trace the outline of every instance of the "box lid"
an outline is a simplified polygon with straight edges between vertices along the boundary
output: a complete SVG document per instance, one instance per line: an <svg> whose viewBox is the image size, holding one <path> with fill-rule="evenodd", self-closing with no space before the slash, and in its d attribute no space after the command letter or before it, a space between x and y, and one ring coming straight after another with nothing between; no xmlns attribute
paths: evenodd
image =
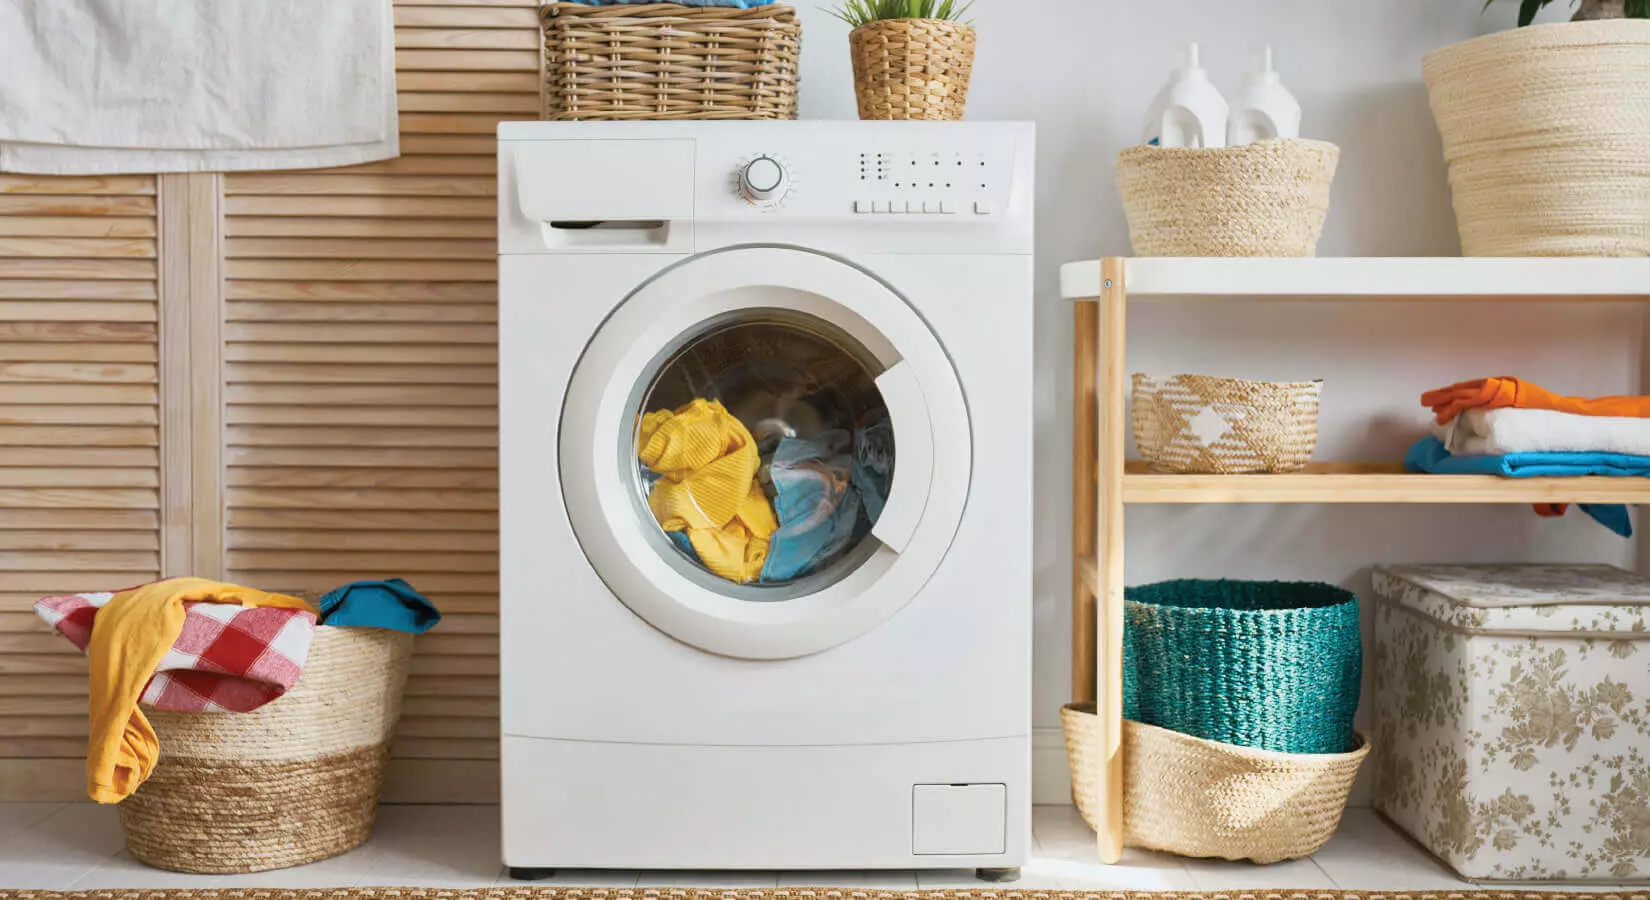
<svg viewBox="0 0 1650 900"><path fill-rule="evenodd" d="M1394 602L1462 631L1525 634L1565 633L1574 636L1600 635L1618 639L1650 639L1650 580L1613 566L1590 564L1480 564L1472 565L1401 565L1376 567L1373 578L1375 593L1387 602Z"/></svg>

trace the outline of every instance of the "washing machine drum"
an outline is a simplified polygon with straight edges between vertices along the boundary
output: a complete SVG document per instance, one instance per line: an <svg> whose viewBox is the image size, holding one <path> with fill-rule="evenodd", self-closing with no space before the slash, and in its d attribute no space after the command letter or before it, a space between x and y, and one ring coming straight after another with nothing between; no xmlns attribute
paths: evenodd
<svg viewBox="0 0 1650 900"><path fill-rule="evenodd" d="M713 253L678 265L626 298L590 343L572 378L561 426L561 477L570 520L588 559L620 600L658 629L704 650L739 657L777 658L817 652L871 630L915 597L948 551L966 500L970 466L967 409L955 374L937 339L904 299L868 274L844 262L804 251L754 248Z"/></svg>

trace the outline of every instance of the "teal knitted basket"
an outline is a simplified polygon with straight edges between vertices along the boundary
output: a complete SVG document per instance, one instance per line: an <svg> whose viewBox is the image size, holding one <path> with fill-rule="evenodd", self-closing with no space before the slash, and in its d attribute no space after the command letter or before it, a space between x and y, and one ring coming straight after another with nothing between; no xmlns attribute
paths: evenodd
<svg viewBox="0 0 1650 900"><path fill-rule="evenodd" d="M1177 580L1127 589L1125 598L1124 667L1124 718L1223 743L1294 753L1345 753L1359 745L1352 731L1361 680L1362 651L1356 595L1333 585L1314 583Z"/></svg>

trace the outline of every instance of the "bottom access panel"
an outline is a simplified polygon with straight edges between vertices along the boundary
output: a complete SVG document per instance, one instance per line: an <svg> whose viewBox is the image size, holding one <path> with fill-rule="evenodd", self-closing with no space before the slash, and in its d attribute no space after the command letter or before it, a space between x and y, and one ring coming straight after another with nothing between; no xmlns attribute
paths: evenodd
<svg viewBox="0 0 1650 900"><path fill-rule="evenodd" d="M1016 738L895 745L815 747L702 747L503 737L501 774L504 862L511 867L665 869L827 869L1019 867L1027 861L1030 844L1030 735Z"/></svg>

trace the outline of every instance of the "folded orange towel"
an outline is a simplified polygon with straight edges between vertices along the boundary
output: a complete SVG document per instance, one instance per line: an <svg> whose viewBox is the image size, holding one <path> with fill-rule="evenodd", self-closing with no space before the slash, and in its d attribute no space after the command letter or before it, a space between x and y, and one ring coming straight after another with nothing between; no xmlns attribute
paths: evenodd
<svg viewBox="0 0 1650 900"><path fill-rule="evenodd" d="M1580 398L1559 396L1531 383L1510 376L1502 376L1463 382L1423 393L1421 403L1432 408L1440 424L1449 423L1466 409L1514 407L1529 409L1544 409L1582 415L1650 418L1650 396L1616 396L1597 398Z"/></svg>

